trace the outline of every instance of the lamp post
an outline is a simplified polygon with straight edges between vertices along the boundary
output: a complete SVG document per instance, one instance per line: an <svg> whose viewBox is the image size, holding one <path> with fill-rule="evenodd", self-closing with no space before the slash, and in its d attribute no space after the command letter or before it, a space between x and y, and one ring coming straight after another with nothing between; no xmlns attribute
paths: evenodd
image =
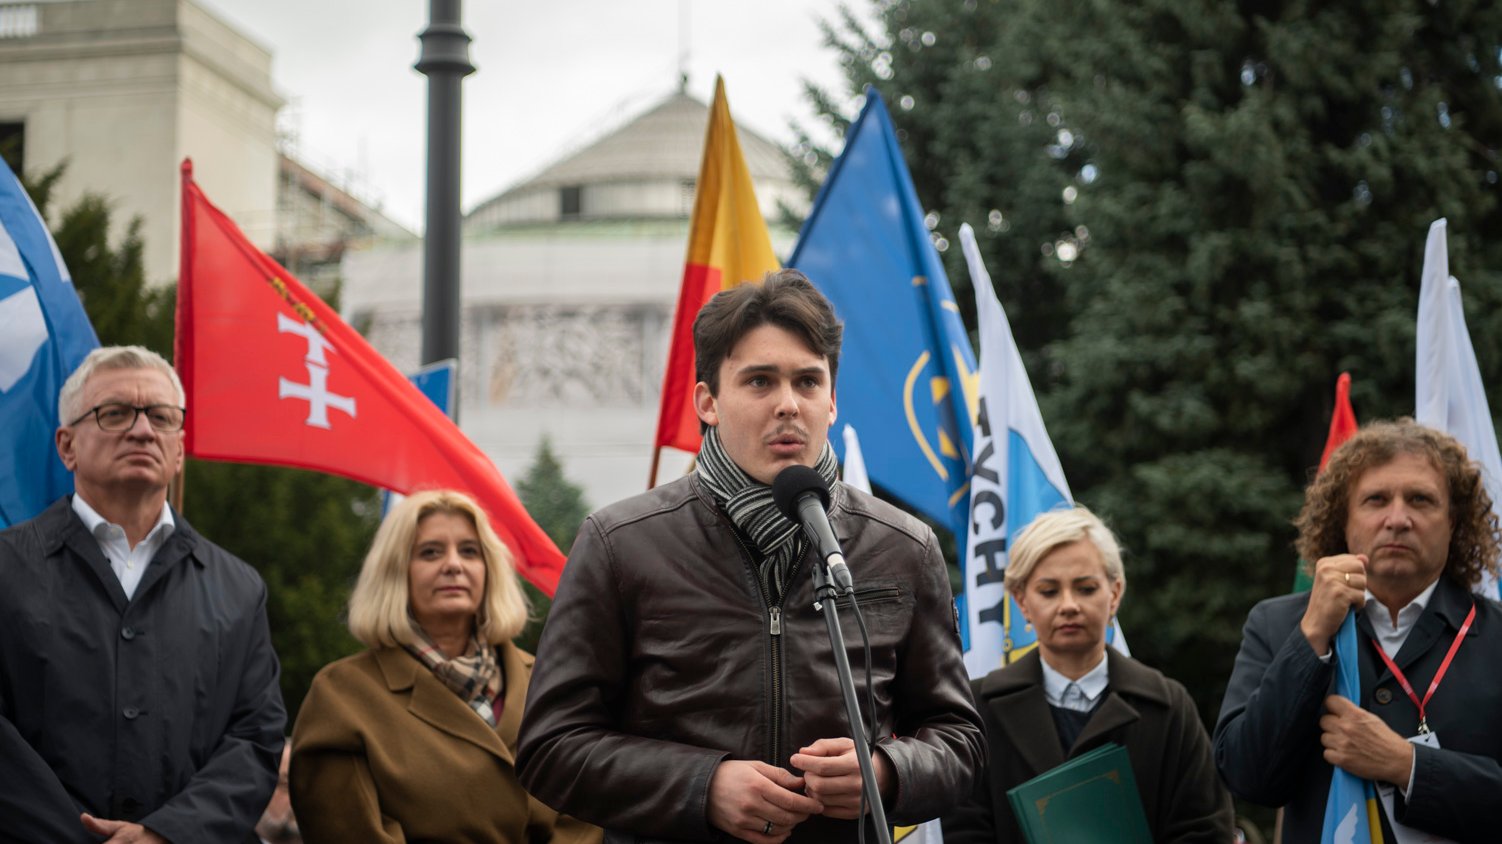
<svg viewBox="0 0 1502 844"><path fill-rule="evenodd" d="M470 38L460 21L460 0L431 0L429 24L419 35L421 50L415 69L428 77L426 222L424 240L424 282L422 332L422 364L459 358L460 322L460 205L462 78L476 71L468 56ZM451 415L457 418L457 406L450 408Z"/></svg>

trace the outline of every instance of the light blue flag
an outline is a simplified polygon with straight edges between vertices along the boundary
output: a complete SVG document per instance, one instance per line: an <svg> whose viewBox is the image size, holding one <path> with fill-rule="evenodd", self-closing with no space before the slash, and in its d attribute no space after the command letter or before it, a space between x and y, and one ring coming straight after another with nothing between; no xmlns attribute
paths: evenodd
<svg viewBox="0 0 1502 844"><path fill-rule="evenodd" d="M859 430L872 483L963 537L968 517L969 440L975 388L973 351L929 232L885 106L874 89L867 89L865 107L847 132L845 146L822 187L787 265L803 271L831 301L846 327L836 386L838 418ZM844 445L837 437L833 443L843 461Z"/></svg>
<svg viewBox="0 0 1502 844"><path fill-rule="evenodd" d="M57 398L64 381L98 342L56 246L36 208L9 167L0 168L0 527L31 519L60 496L73 492L72 478L60 461L54 443L58 423Z"/></svg>
<svg viewBox="0 0 1502 844"><path fill-rule="evenodd" d="M1005 314L980 255L972 227L963 224L959 236L976 296L980 343L979 406L972 439L976 452L971 478L970 515L960 615L966 666L971 677L980 677L1013 660L1035 645L1036 636L1003 585L1011 545L1019 534L1038 514L1071 505L1071 494ZM1118 625L1107 632L1112 645L1124 654L1129 652Z"/></svg>
<svg viewBox="0 0 1502 844"><path fill-rule="evenodd" d="M1376 792L1371 782L1334 767L1322 831L1321 844L1367 844L1380 839L1380 821L1376 821ZM1359 704L1361 697L1357 651L1358 645L1354 609L1347 614L1335 638L1334 655L1336 666L1336 694ZM1378 837L1373 836L1373 825L1377 823Z"/></svg>

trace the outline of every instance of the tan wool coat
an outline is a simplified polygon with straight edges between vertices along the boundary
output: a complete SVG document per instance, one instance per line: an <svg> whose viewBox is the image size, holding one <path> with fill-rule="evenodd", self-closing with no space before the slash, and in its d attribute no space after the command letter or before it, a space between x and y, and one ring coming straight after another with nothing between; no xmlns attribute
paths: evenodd
<svg viewBox="0 0 1502 844"><path fill-rule="evenodd" d="M525 792L515 776L514 754L533 658L508 642L496 647L505 679L504 706L499 724L493 729L408 652L398 648L369 650L327 665L316 677L300 711L293 734L290 785L292 803L306 843L454 841L529 844L536 842L599 842L601 831L555 812Z"/></svg>

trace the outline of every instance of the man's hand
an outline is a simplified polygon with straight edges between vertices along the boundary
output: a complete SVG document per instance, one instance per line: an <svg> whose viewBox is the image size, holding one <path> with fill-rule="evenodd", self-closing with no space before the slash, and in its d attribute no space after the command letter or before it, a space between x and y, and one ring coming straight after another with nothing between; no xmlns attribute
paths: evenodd
<svg viewBox="0 0 1502 844"><path fill-rule="evenodd" d="M1341 696L1332 695L1325 699L1326 714L1321 717L1323 756L1327 762L1361 778L1391 783L1402 789L1406 789L1410 778L1414 755L1413 745L1388 727L1381 719Z"/></svg>
<svg viewBox="0 0 1502 844"><path fill-rule="evenodd" d="M804 779L785 770L759 761L726 760L717 766L709 782L708 819L711 825L739 839L756 844L779 844L787 838L794 826L825 809L819 801L800 793L805 784Z"/></svg>
<svg viewBox="0 0 1502 844"><path fill-rule="evenodd" d="M1309 603L1300 625L1300 630L1318 655L1322 656L1331 652L1331 641L1351 608L1364 606L1365 600L1367 555L1343 554L1319 559L1315 565Z"/></svg>
<svg viewBox="0 0 1502 844"><path fill-rule="evenodd" d="M859 815L862 781L854 743L850 737L817 740L794 755L790 759L792 766L805 772L806 792L824 805L823 815L839 819L856 819ZM890 762L884 753L873 750L871 758L878 788L883 800L890 798L895 777Z"/></svg>
<svg viewBox="0 0 1502 844"><path fill-rule="evenodd" d="M165 838L139 824L96 818L84 812L79 819L88 831L96 835L107 836L105 844L169 844Z"/></svg>

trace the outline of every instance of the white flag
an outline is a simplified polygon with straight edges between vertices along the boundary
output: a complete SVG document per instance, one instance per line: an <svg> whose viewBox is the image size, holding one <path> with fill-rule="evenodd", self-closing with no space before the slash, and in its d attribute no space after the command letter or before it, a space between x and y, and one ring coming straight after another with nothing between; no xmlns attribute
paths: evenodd
<svg viewBox="0 0 1502 844"><path fill-rule="evenodd" d="M1464 317L1459 282L1449 275L1445 218L1431 224L1426 245L1418 310L1415 381L1415 419L1420 423L1449 433L1464 445L1471 459L1481 464L1485 488L1492 499L1495 513L1502 499L1502 459L1477 362ZM1498 582L1488 573L1475 591L1493 598L1499 597Z"/></svg>
<svg viewBox="0 0 1502 844"><path fill-rule="evenodd" d="M842 431L845 448L845 458L842 473L842 479L845 484L866 493L871 493L871 487L857 433L853 426L845 424Z"/></svg>
<svg viewBox="0 0 1502 844"><path fill-rule="evenodd" d="M971 476L971 514L964 571L964 607L962 615L967 670L972 677L981 677L1035 645L1036 636L1002 585L1012 541L1038 514L1070 505L1072 497L1059 460L1046 431L1036 398L1006 317L981 258L972 228L967 223L960 227L960 239L975 290L979 336L979 406L973 434L974 459ZM1129 653L1118 625L1107 633L1114 648Z"/></svg>

